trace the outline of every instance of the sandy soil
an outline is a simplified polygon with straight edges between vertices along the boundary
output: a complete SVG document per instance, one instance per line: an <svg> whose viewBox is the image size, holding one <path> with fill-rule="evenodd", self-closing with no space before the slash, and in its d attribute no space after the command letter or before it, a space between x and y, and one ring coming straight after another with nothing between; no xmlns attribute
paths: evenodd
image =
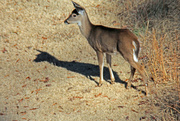
<svg viewBox="0 0 180 121"><path fill-rule="evenodd" d="M143 120L161 120L163 116L161 112L163 108L156 99L160 97L164 97L163 92L167 92L165 93L172 96L168 98L177 101L176 95L179 94L171 88L174 84L169 84L166 87L161 85L154 87L154 83L150 82L151 88L151 97L145 97L144 92L144 86L136 87L142 84L138 73L135 74L134 88L128 89L130 90L125 89L126 82L130 75L130 69L128 63L118 54L113 56L113 68L116 81L115 85L111 85L107 65L105 65L104 74L105 81L103 83L102 87L96 87L99 79L99 68L98 70L96 55L78 29L77 25L72 25L66 26L63 22L73 9L73 7L70 1L62 0L49 0L45 1L27 0L21 0L11 1L3 0L0 4L0 75L0 121L19 121L23 120L34 121L72 121L76 120L81 121L101 121L99 120L107 121L128 120L132 121ZM76 0L82 5L86 6L88 12L93 23L101 24L105 24L109 26L113 26L113 22L117 20L116 14L107 10L106 17L99 21L96 19L102 17L105 12L99 10L101 9L108 9L108 4L112 1L103 2L100 0L95 2L94 0L87 3L86 0L80 1ZM116 2L112 2L112 5L116 5ZM116 10L113 7L111 11ZM102 4L102 8L98 7ZM169 90L165 91L163 89Z"/></svg>

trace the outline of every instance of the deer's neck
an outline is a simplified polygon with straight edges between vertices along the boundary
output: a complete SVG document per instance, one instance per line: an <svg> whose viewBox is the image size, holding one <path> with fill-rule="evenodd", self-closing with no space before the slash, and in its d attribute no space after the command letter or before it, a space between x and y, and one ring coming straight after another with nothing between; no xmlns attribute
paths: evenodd
<svg viewBox="0 0 180 121"><path fill-rule="evenodd" d="M85 14L83 20L79 23L78 24L82 34L86 37L87 40L90 35L92 29L94 25L91 23L86 13L83 14Z"/></svg>

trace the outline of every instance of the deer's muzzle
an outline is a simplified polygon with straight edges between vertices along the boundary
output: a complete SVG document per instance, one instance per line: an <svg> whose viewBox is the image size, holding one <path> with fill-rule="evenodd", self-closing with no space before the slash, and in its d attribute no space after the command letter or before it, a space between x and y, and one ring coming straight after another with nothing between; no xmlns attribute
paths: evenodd
<svg viewBox="0 0 180 121"><path fill-rule="evenodd" d="M64 21L65 24L69 24L67 20Z"/></svg>

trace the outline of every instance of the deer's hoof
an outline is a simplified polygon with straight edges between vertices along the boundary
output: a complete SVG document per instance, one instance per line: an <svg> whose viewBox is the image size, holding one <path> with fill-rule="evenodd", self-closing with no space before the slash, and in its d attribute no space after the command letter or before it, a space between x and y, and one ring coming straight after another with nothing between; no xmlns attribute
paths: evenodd
<svg viewBox="0 0 180 121"><path fill-rule="evenodd" d="M126 89L130 89L131 87L131 83L128 82L126 86Z"/></svg>
<svg viewBox="0 0 180 121"><path fill-rule="evenodd" d="M149 97L150 95L150 94L146 92L146 97Z"/></svg>
<svg viewBox="0 0 180 121"><path fill-rule="evenodd" d="M131 87L131 85L128 85L127 84L126 89L130 89Z"/></svg>
<svg viewBox="0 0 180 121"><path fill-rule="evenodd" d="M101 87L102 85L102 83L99 83L98 86Z"/></svg>
<svg viewBox="0 0 180 121"><path fill-rule="evenodd" d="M130 87L128 86L126 86L126 89L130 89Z"/></svg>

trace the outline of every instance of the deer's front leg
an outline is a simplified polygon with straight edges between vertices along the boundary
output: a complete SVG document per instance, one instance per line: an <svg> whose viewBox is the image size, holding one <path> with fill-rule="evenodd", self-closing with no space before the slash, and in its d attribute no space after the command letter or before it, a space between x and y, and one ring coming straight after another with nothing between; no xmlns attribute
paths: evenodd
<svg viewBox="0 0 180 121"><path fill-rule="evenodd" d="M106 55L106 59L108 64L109 72L110 72L111 84L114 84L115 79L113 73L111 65L111 55L107 54Z"/></svg>
<svg viewBox="0 0 180 121"><path fill-rule="evenodd" d="M99 65L100 75L99 86L103 85L102 84L103 79L103 75L104 61L104 54L101 52L96 52L97 54L98 61Z"/></svg>

